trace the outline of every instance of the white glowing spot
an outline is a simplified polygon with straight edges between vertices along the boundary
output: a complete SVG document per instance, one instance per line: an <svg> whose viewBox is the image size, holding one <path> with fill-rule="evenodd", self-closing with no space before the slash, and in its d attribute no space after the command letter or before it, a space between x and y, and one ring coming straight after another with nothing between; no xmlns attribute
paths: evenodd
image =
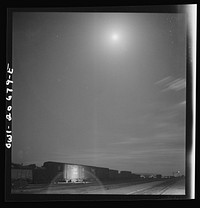
<svg viewBox="0 0 200 208"><path fill-rule="evenodd" d="M113 34L112 36L112 40L117 41L119 38L118 34Z"/></svg>

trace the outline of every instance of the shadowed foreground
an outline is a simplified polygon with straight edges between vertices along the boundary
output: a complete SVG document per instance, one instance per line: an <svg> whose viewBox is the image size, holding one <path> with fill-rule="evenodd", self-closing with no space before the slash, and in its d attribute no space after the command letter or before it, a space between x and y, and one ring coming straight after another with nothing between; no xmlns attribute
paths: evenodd
<svg viewBox="0 0 200 208"><path fill-rule="evenodd" d="M83 183L72 184L64 183L60 184L42 185L30 185L22 189L12 190L12 193L23 194L113 194L136 195L185 195L185 182L184 178L174 178L172 179L165 179L153 181L139 181L123 182L119 183L115 182L109 183L110 182L102 183L87 183L83 184Z"/></svg>

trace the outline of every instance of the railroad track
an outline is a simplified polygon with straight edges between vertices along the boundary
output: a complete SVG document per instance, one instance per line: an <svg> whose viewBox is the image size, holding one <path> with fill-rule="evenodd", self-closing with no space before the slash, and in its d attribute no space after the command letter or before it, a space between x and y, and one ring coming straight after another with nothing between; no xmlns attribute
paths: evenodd
<svg viewBox="0 0 200 208"><path fill-rule="evenodd" d="M161 195L177 181L174 180L169 180L171 181L166 181L160 184L155 185L150 187L143 188L139 190L134 191L130 193L127 194L132 195Z"/></svg>
<svg viewBox="0 0 200 208"><path fill-rule="evenodd" d="M178 180L176 179L168 179L170 180L157 181L153 181L149 182L145 181L137 181L130 183L112 183L96 184L98 183L92 184L54 184L47 186L31 188L32 187L25 189L16 191L13 193L22 193L26 194L30 193L35 194L48 194L52 193L57 194L115 194L136 195L160 195L165 194L166 191L170 189L170 187Z"/></svg>

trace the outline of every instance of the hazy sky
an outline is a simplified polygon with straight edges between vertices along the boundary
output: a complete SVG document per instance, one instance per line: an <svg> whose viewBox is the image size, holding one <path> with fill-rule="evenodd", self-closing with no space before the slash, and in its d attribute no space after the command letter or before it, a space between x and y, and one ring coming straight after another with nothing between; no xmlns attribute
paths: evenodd
<svg viewBox="0 0 200 208"><path fill-rule="evenodd" d="M35 163L39 165L47 161L78 163L98 166L121 170L129 170L138 173L142 172L159 173L171 176L173 171L179 170L184 174L185 152L185 86L186 57L185 20L183 14L113 13L73 13L45 12L41 13L35 12L15 12L13 18L13 66L14 70L13 81L13 134L12 161L18 163Z"/></svg>

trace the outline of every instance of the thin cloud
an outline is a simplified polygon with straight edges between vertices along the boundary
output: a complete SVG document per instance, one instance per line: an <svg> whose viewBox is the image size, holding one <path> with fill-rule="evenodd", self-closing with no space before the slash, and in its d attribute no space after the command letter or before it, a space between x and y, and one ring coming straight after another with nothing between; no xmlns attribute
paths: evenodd
<svg viewBox="0 0 200 208"><path fill-rule="evenodd" d="M184 78L179 78L175 79L170 76L166 77L156 82L155 83L155 84L160 86L164 88L162 91L164 92L167 91L171 90L175 91L179 91L185 89L186 87L186 79Z"/></svg>
<svg viewBox="0 0 200 208"><path fill-rule="evenodd" d="M186 101L185 100L179 103L179 105L182 105L180 106L186 105Z"/></svg>
<svg viewBox="0 0 200 208"><path fill-rule="evenodd" d="M181 78L177 79L167 84L168 86L165 90L165 91L168 90L172 90L179 91L186 88L186 80L184 79L179 79Z"/></svg>
<svg viewBox="0 0 200 208"><path fill-rule="evenodd" d="M166 83L171 80L173 79L171 78L173 77L170 76L166 77L154 83L157 84L162 84Z"/></svg>
<svg viewBox="0 0 200 208"><path fill-rule="evenodd" d="M123 145L126 144L124 145L128 144L127 145L136 143L142 140L140 139L142 138L127 138L122 141L118 141L113 143L115 145Z"/></svg>

